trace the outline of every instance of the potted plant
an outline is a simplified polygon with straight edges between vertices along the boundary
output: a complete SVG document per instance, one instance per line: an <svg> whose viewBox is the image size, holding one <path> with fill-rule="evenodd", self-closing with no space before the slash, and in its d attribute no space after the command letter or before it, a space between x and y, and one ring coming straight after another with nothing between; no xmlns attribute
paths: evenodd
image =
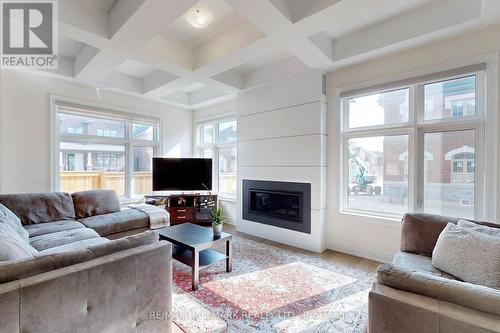
<svg viewBox="0 0 500 333"><path fill-rule="evenodd" d="M221 208L216 208L218 209L213 208L211 211L212 226L213 232L214 237L221 237L222 228L223 224L224 217Z"/></svg>

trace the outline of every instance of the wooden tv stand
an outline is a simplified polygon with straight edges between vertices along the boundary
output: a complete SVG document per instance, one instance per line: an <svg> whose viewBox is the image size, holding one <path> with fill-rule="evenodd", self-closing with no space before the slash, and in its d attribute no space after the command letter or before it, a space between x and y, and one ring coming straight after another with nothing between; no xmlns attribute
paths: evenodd
<svg viewBox="0 0 500 333"><path fill-rule="evenodd" d="M165 209L170 212L170 224L173 225L180 224L188 222L203 225L211 225L211 208L217 208L217 195L207 194L176 194L158 195L152 194L144 196L147 204L160 205L165 205Z"/></svg>

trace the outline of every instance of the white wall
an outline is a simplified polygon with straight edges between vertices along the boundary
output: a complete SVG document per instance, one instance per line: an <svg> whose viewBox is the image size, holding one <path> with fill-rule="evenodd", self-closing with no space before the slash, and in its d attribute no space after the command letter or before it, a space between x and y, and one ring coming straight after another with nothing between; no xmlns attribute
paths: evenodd
<svg viewBox="0 0 500 333"><path fill-rule="evenodd" d="M180 109L156 102L128 95L105 91L100 91L100 97L96 93L96 89L62 80L56 79L21 71L2 69L0 73L1 92L0 97L0 193L50 191L50 103L49 98L50 94L106 105L131 112L144 112L161 117L162 121L162 148L164 156L192 156L192 111Z"/></svg>
<svg viewBox="0 0 500 333"><path fill-rule="evenodd" d="M364 87L376 84L471 64L487 61L487 106L488 120L486 126L486 136L488 144L488 180L492 189L487 196L485 217L493 221L500 216L500 205L497 204L499 196L498 192L499 186L498 168L500 164L498 151L499 139L497 132L500 125L497 115L498 105L498 83L499 73L497 64L499 60L498 53L500 46L500 27L495 27L471 33L406 51L379 59L346 68L329 73L327 79L328 103L328 131L329 135L328 154L329 171L328 176L328 248L382 261L390 261L399 248L400 240L400 220L390 220L339 213L339 199L340 170L339 166L340 148L340 104L338 93L344 88Z"/></svg>
<svg viewBox="0 0 500 333"><path fill-rule="evenodd" d="M237 230L249 234L317 252L322 252L325 248L326 241L325 224L326 212L325 189L327 164L326 163L326 105L322 90L322 72L318 70L311 70L305 73L239 92L237 99L238 125L238 185ZM309 234L249 221L242 218L242 179L311 183L311 233Z"/></svg>

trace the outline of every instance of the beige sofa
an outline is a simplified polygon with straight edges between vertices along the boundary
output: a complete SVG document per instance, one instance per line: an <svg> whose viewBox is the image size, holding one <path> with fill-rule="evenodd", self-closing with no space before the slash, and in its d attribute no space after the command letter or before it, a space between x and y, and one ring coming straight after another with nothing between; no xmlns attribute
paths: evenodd
<svg viewBox="0 0 500 333"><path fill-rule="evenodd" d="M147 215L136 210L121 210L114 191L94 191L73 194L57 193L0 195L0 254L0 332L171 332L171 243L158 240L158 235L152 231L140 232L147 229L149 221ZM110 236L117 239L112 240L101 236Z"/></svg>
<svg viewBox="0 0 500 333"><path fill-rule="evenodd" d="M500 332L500 290L479 286L464 282L432 266L431 262L432 252L441 232L449 222L456 223L458 219L426 214L408 214L403 218L401 252L396 255L392 265L385 264L379 267L377 280L369 294L369 308L368 333L377 333L405 332L409 333L468 332L473 333ZM500 228L500 225L481 222L475 222L484 225Z"/></svg>

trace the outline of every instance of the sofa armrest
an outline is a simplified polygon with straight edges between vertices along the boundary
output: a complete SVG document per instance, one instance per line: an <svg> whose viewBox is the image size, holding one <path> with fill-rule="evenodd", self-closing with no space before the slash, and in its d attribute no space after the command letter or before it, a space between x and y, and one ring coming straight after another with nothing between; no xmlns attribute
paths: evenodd
<svg viewBox="0 0 500 333"><path fill-rule="evenodd" d="M5 327L14 332L171 332L172 287L171 270L171 244L167 242L156 242L113 253L84 262L2 284L0 284L0 327Z"/></svg>
<svg viewBox="0 0 500 333"><path fill-rule="evenodd" d="M30 258L0 263L0 283L4 283L15 280L51 271L76 264L86 262L104 256L148 244L156 243L160 242L158 236L154 231L146 231L146 232L110 241L102 244L90 245L78 250L59 253L41 255Z"/></svg>
<svg viewBox="0 0 500 333"><path fill-rule="evenodd" d="M378 270L377 283L401 290L422 295L488 313L498 316L500 316L500 290L490 288L459 281L444 278L432 275L399 268L389 264L385 264L380 266Z"/></svg>

